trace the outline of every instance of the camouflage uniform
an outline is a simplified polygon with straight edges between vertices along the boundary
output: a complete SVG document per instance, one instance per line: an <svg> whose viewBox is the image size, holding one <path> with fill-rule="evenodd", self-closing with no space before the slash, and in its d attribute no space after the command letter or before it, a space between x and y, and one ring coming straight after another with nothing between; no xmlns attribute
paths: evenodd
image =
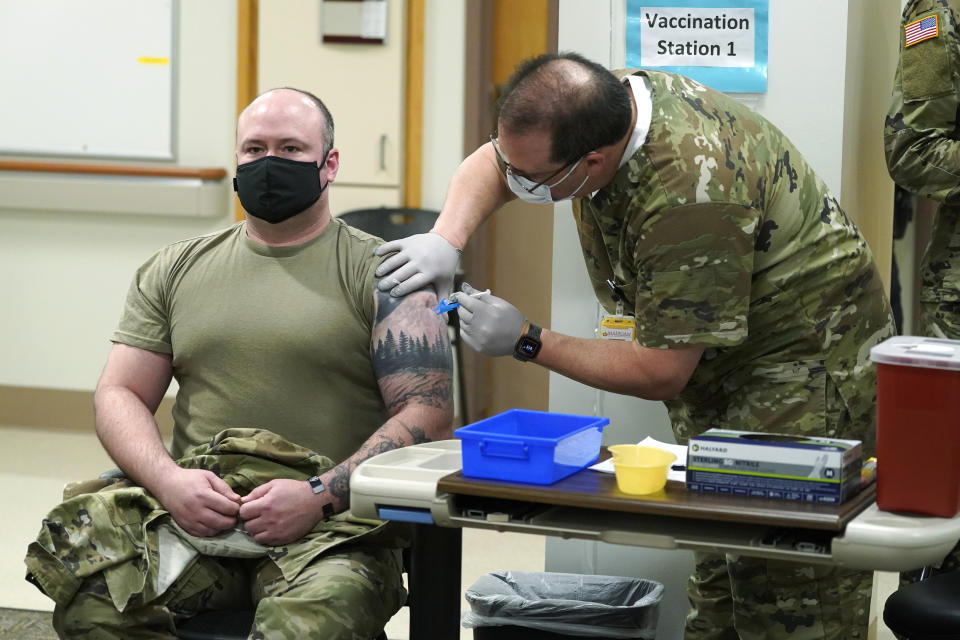
<svg viewBox="0 0 960 640"><path fill-rule="evenodd" d="M62 638L106 639L173 638L174 623L206 610L258 604L251 638L343 638L367 640L374 637L405 599L398 548L405 529L379 521L355 518L346 513L318 522L304 538L282 547L263 547L240 529L201 539L181 530L158 501L143 489L123 480L68 487L69 497L46 517L37 540L29 545L27 557L28 578L56 602L54 625ZM332 468L332 461L265 430L229 429L216 436L209 444L193 448L177 461L182 467L212 470L241 495L274 478L304 479Z"/></svg>
<svg viewBox="0 0 960 640"><path fill-rule="evenodd" d="M931 237L921 264L921 313L917 333L960 340L960 134L957 117L960 106L960 0L909 0L903 10L902 27L930 16L937 17L937 35L905 47L905 28L900 28L900 61L895 75L893 96L884 131L886 158L891 177L897 184L911 192L941 202Z"/></svg>
<svg viewBox="0 0 960 640"><path fill-rule="evenodd" d="M894 334L892 315L873 257L861 234L798 151L774 126L736 101L679 75L641 70L652 86L652 118L647 138L609 184L592 197L575 200L574 211L587 268L599 300L611 312L614 307L606 279L616 280L636 316L638 342L649 348L704 347L704 354L684 391L666 403L678 443L711 427L860 439L869 455L875 446L875 369L869 360L869 348ZM740 637L745 638L865 638L869 607L871 574L840 569L698 553L697 571L688 588L694 608L687 626L688 638Z"/></svg>

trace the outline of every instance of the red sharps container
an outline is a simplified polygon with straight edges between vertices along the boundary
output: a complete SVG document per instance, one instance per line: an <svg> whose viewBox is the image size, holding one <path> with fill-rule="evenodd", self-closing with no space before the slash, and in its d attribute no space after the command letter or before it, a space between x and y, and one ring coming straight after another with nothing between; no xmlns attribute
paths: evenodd
<svg viewBox="0 0 960 640"><path fill-rule="evenodd" d="M877 504L882 510L952 518L960 509L960 341L898 335L870 349L871 358L877 365Z"/></svg>

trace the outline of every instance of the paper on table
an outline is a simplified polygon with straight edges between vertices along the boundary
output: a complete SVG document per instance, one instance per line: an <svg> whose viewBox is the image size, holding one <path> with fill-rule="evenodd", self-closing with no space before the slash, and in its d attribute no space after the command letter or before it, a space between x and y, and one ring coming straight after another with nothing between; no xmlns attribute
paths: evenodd
<svg viewBox="0 0 960 640"><path fill-rule="evenodd" d="M647 446L657 448L668 451L675 454L678 458L672 463L672 467L677 465L686 466L687 447L683 445L670 444L659 441L649 436L637 444L641 446ZM613 474L615 470L612 462L612 458L594 465L588 468L601 472ZM668 472L667 480L685 482L686 473L685 469L679 470L675 470L671 468Z"/></svg>

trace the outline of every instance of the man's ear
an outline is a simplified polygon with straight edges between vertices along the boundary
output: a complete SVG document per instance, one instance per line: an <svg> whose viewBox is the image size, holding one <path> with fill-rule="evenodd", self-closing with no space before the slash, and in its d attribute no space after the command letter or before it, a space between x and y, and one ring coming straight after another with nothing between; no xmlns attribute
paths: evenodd
<svg viewBox="0 0 960 640"><path fill-rule="evenodd" d="M328 181L332 183L335 181L339 168L339 152L337 148L332 148L325 161L324 165L328 170Z"/></svg>
<svg viewBox="0 0 960 640"><path fill-rule="evenodd" d="M598 151L593 151L583 156L583 161L586 165L590 175L596 175L602 172L607 167L608 159L606 155Z"/></svg>

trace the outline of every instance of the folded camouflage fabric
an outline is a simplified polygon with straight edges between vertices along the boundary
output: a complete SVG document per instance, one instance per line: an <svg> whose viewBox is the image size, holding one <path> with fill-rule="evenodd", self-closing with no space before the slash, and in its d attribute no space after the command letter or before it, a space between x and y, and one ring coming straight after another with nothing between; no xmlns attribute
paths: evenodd
<svg viewBox="0 0 960 640"><path fill-rule="evenodd" d="M312 531L297 542L280 547L263 547L241 530L224 532L212 538L196 538L183 531L155 498L144 489L125 479L74 485L73 490L84 487L100 489L75 495L54 508L45 518L36 540L29 544L26 557L27 578L62 607L70 602L85 577L102 572L117 610L140 606L158 597L200 554L251 557L265 554L277 565L287 581L293 580L310 561L331 548L361 538L381 546L402 546L401 538L382 532L384 521L356 518L346 512L317 523ZM276 478L303 479L323 473L334 465L330 459L292 443L271 432L258 429L226 429L208 443L189 450L177 461L181 467L209 469L218 475L242 496L259 485Z"/></svg>

